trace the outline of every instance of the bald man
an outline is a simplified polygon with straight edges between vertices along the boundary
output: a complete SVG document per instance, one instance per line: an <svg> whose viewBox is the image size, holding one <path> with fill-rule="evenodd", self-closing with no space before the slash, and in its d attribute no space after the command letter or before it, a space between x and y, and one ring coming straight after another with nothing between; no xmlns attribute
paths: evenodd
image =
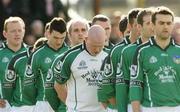
<svg viewBox="0 0 180 112"><path fill-rule="evenodd" d="M105 110L98 101L97 97L98 79L102 74L101 73L100 68L102 64L103 61L107 55L107 54L103 49L105 43L106 37L105 31L102 27L98 25L94 25L89 29L88 33L88 37L85 38L85 42L82 44L71 49L59 60L58 61L53 70L55 77L56 82L55 83L55 88L61 100L65 102L67 106L67 112L104 112Z"/></svg>

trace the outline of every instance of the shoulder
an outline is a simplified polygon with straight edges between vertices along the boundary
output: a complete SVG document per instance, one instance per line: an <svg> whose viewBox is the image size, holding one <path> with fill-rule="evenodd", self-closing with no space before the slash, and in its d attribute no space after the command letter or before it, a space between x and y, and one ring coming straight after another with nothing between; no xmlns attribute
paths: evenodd
<svg viewBox="0 0 180 112"><path fill-rule="evenodd" d="M65 52L63 56L61 56L61 60L63 60L69 57L70 57L74 58L72 56L76 54L81 52L83 50L82 45L83 44L79 45L78 45L74 47L73 47L67 51Z"/></svg>
<svg viewBox="0 0 180 112"><path fill-rule="evenodd" d="M23 57L27 56L27 51L24 51L14 56L11 60L9 64L11 66L15 66L17 62L21 60Z"/></svg>

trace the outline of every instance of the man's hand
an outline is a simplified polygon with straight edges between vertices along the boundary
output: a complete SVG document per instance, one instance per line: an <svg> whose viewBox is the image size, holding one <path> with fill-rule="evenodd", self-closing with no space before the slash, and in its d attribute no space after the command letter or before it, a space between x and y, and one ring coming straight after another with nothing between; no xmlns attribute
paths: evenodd
<svg viewBox="0 0 180 112"><path fill-rule="evenodd" d="M0 108L4 108L6 105L6 103L4 99L0 99Z"/></svg>

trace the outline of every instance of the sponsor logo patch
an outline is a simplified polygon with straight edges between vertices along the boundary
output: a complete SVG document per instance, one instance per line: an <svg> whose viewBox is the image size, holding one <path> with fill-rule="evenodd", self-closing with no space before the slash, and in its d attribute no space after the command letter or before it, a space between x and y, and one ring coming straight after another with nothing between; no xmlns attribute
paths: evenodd
<svg viewBox="0 0 180 112"><path fill-rule="evenodd" d="M81 60L79 64L79 67L76 68L80 69L87 69L88 68L85 61L83 60Z"/></svg>
<svg viewBox="0 0 180 112"><path fill-rule="evenodd" d="M180 56L174 56L173 59L174 63L179 64L180 64Z"/></svg>
<svg viewBox="0 0 180 112"><path fill-rule="evenodd" d="M151 56L149 60L149 63L156 63L158 61L156 57L155 56Z"/></svg>
<svg viewBox="0 0 180 112"><path fill-rule="evenodd" d="M131 65L130 69L130 73L131 77L135 77L137 73L137 65Z"/></svg>

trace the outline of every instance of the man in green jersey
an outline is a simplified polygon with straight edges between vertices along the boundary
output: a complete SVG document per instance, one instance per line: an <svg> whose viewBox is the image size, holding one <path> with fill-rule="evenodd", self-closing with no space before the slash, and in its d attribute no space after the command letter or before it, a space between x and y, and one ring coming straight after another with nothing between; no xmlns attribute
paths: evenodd
<svg viewBox="0 0 180 112"><path fill-rule="evenodd" d="M36 78L35 84L37 88L38 93L37 94L37 100L34 112L51 112L58 111L58 107L62 104L58 97L56 92L54 88L54 77L51 68L52 63L57 56L63 53L67 50L68 50L68 47L65 45L64 40L66 36L66 25L65 21L61 18L53 18L55 19L51 20L48 34L47 39L48 39L46 43L37 49L30 57L28 64L31 67L32 71L32 72Z"/></svg>
<svg viewBox="0 0 180 112"><path fill-rule="evenodd" d="M40 38L35 42L34 47L29 47L27 50L20 53L13 57L8 65L8 73L13 74L14 74L16 78L15 79L15 86L13 90L12 103L11 103L12 105L11 112L33 112L34 108L36 102L37 90L34 84L35 78L33 73L32 75L32 72L29 66L27 66L27 62L30 55L33 51L45 43L48 40L45 38ZM29 92L30 91L32 92Z"/></svg>
<svg viewBox="0 0 180 112"><path fill-rule="evenodd" d="M0 86L0 111L9 111L5 109L7 109L9 104L8 103L8 102L11 103L12 96L12 92L14 85L15 75L13 74L9 74L7 70L7 66L9 62L12 58L15 55L25 50L26 50L26 46L27 45L23 44L23 40L25 32L25 25L23 20L19 17L10 17L4 21L4 27L3 34L6 39L6 41L3 45L5 46L0 49Z"/></svg>
<svg viewBox="0 0 180 112"><path fill-rule="evenodd" d="M10 75L14 75L15 77L14 81L15 85L14 89L13 90L12 101L12 105L11 112L33 112L34 106L36 102L36 89L33 82L34 82L35 77L33 76L32 75L30 70L29 72L29 68L30 67L26 66L28 58L29 58L32 49L31 46L28 50L18 54L17 55L13 57L8 66L8 74ZM24 78L25 76L23 75L27 75L28 74L27 78L28 77L31 77L32 80L27 80L29 79L23 80L26 78Z"/></svg>
<svg viewBox="0 0 180 112"><path fill-rule="evenodd" d="M104 29L106 32L107 39L106 40L105 48L109 49L110 50L114 45L114 44L110 42L109 37L110 39L111 29L111 22L109 18L107 16L99 14L99 15L94 16L92 20L92 25L99 25L104 28Z"/></svg>
<svg viewBox="0 0 180 112"><path fill-rule="evenodd" d="M126 36L122 42L116 45L115 46L111 51L108 56L105 60L103 65L102 68L105 71L104 76L102 80L102 92L98 95L101 102L103 102L110 103L114 105L115 104L116 92L116 75L117 75L121 74L119 70L120 64L120 58L122 49L129 44L134 43L137 38L138 38L139 34L137 27L137 22L136 17L140 9L131 9L133 10L129 11L128 18L128 23L131 27L131 29L130 36ZM125 109L123 105L122 106L118 106L119 109L120 107L122 112L126 112L127 111L126 108ZM124 80L121 80L121 81L117 83L125 83ZM108 98L103 98L105 96ZM122 93L117 93L120 94L124 94Z"/></svg>
<svg viewBox="0 0 180 112"><path fill-rule="evenodd" d="M134 112L180 112L180 80L179 76L180 72L180 46L176 44L170 35L173 27L174 16L171 10L165 7L158 7L155 12L152 16L152 21L155 34L154 38L152 38L146 43L138 47L134 56L133 63L131 67L131 71L130 94L130 98L133 109Z"/></svg>
<svg viewBox="0 0 180 112"><path fill-rule="evenodd" d="M143 43L149 40L150 37L153 36L153 29L151 19L152 12L150 8L145 8L139 12L137 16L137 20L138 26L141 32L140 38L134 43L127 46L123 48L121 58L121 68L122 74L120 76L116 76L117 80L117 83L120 78L118 77L122 77L122 75L127 83L118 84L116 88L116 97L117 107L121 107L117 105L119 105L123 103L126 105L124 105L125 107L123 108L127 108L127 106L129 99L129 89L130 73L130 69L132 62L135 51L137 47L138 46ZM132 108L131 105L129 105L127 110L129 111L127 112L132 112ZM120 93L124 93L122 92L126 93L124 95L118 94ZM127 88L121 88L121 86L125 86ZM118 108L119 112L121 108Z"/></svg>

